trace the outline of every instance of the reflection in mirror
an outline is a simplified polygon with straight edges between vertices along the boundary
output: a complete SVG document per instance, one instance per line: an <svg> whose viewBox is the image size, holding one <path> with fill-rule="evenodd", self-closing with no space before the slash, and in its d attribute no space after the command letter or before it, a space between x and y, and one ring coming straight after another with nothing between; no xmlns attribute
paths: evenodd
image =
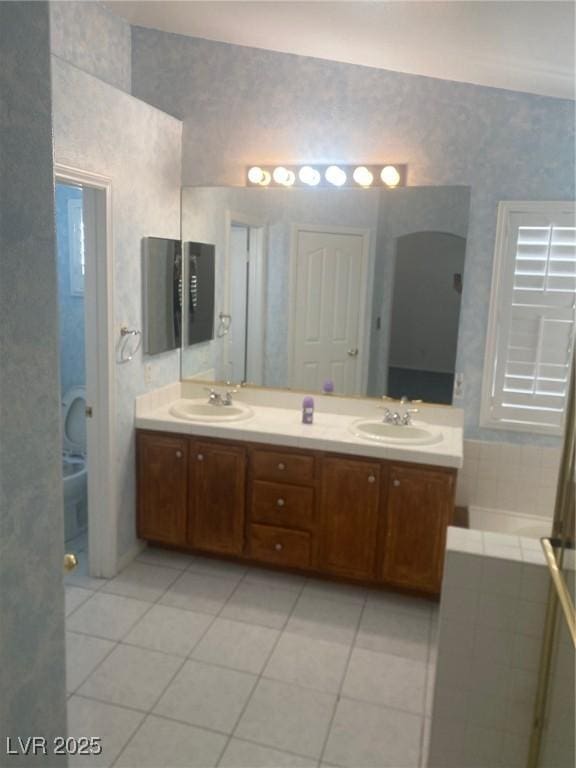
<svg viewBox="0 0 576 768"><path fill-rule="evenodd" d="M188 289L184 297L184 301L186 322L183 337L186 346L209 341L214 337L214 299L215 277L215 250L213 245L196 242L184 242L184 274L183 283Z"/></svg>
<svg viewBox="0 0 576 768"><path fill-rule="evenodd" d="M180 285L182 276L181 245L178 240L149 237L143 239L143 290L144 332L144 353L151 355L179 348L181 343L181 323L182 315Z"/></svg>
<svg viewBox="0 0 576 768"><path fill-rule="evenodd" d="M409 187L396 190L207 188L183 188L182 205L182 240L213 242L216 249L216 332L213 342L182 349L182 377L201 376L214 379L318 391L331 379L336 394L401 397L451 403L470 196L468 187Z"/></svg>

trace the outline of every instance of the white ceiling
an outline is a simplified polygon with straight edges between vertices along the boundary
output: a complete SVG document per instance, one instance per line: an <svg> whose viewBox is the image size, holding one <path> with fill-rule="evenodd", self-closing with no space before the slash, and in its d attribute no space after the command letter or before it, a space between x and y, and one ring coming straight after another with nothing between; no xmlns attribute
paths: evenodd
<svg viewBox="0 0 576 768"><path fill-rule="evenodd" d="M389 0L378 2L350 2L285 0L281 2L231 0L180 0L109 0L107 6L133 24L218 41L452 80L565 98L575 98L575 3L557 0L523 1L419 0Z"/></svg>

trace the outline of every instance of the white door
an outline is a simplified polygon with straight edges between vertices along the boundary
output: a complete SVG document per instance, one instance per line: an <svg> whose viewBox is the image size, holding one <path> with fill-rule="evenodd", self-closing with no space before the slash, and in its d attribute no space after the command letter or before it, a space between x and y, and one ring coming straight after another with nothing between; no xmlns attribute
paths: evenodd
<svg viewBox="0 0 576 768"><path fill-rule="evenodd" d="M320 390L325 379L332 379L336 394L353 394L359 391L363 351L360 336L361 325L364 314L362 306L362 276L364 272L364 239L362 235L325 232L298 231L295 255L295 289L292 301L292 386L299 389Z"/></svg>

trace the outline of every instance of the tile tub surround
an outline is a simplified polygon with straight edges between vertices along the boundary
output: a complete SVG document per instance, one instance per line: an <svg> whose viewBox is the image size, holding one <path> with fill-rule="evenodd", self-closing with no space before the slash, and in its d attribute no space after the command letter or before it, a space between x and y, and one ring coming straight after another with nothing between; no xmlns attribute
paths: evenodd
<svg viewBox="0 0 576 768"><path fill-rule="evenodd" d="M464 456L463 465L458 477L456 496L456 505L536 516L552 519L561 449L531 445L464 440Z"/></svg>
<svg viewBox="0 0 576 768"><path fill-rule="evenodd" d="M190 421L173 416L169 409L181 399L208 397L202 384L189 381L181 383L179 394L176 386L165 387L158 391L146 394L136 400L135 423L137 428L209 437L240 440L262 443L329 451L338 453L459 468L462 463L462 413L460 409L429 406L421 407L418 419L442 433L443 440L435 445L400 446L356 437L349 429L354 420L360 418L382 420L383 414L379 401L361 398L315 397L314 424L305 426L301 422L302 393L244 387L233 397L236 401L249 404L255 413L250 419L222 424Z"/></svg>
<svg viewBox="0 0 576 768"><path fill-rule="evenodd" d="M439 631L431 729L429 768L465 768L502 765L508 768L521 768L525 765L531 727L538 672L539 657L549 583L549 577L540 543L535 540L493 533L449 528L442 594L439 613Z"/></svg>
<svg viewBox="0 0 576 768"><path fill-rule="evenodd" d="M105 745L103 765L158 767L163 765L192 767L267 768L273 766L363 768L422 768L426 765L431 689L434 668L437 607L428 601L237 565L148 548L114 580L93 581L90 589L76 587L71 574L67 642L69 734L99 732Z"/></svg>

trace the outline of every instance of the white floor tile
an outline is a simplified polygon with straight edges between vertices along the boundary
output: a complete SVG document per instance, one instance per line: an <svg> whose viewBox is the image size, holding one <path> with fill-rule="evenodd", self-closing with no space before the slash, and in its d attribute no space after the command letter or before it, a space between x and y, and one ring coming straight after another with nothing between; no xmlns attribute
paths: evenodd
<svg viewBox="0 0 576 768"><path fill-rule="evenodd" d="M138 556L135 560L153 565L167 567L179 570L184 570L192 563L193 556L183 553L165 549L148 546Z"/></svg>
<svg viewBox="0 0 576 768"><path fill-rule="evenodd" d="M321 579L309 579L306 584L302 592L303 597L331 599L339 601L348 601L363 604L366 598L366 589L359 586L340 584L319 580Z"/></svg>
<svg viewBox="0 0 576 768"><path fill-rule="evenodd" d="M267 747L233 738L230 742L219 764L219 768L316 768L316 761L311 759L283 752Z"/></svg>
<svg viewBox="0 0 576 768"><path fill-rule="evenodd" d="M118 640L123 637L142 615L150 608L150 604L129 598L97 592L67 619L67 626L70 630L105 638L105 639Z"/></svg>
<svg viewBox="0 0 576 768"><path fill-rule="evenodd" d="M376 610L367 605L364 611L356 640L356 646L378 652L388 653L421 661L427 661L430 629L430 618L423 614L405 613L387 610L380 607Z"/></svg>
<svg viewBox="0 0 576 768"><path fill-rule="evenodd" d="M213 624L192 653L194 659L256 674L261 672L279 635L278 631L266 627L217 618Z"/></svg>
<svg viewBox="0 0 576 768"><path fill-rule="evenodd" d="M287 632L306 635L306 636L349 645L353 641L363 605L350 602L342 602L310 597L300 597L286 627Z"/></svg>
<svg viewBox="0 0 576 768"><path fill-rule="evenodd" d="M330 694L305 689L285 683L269 680L261 679L247 707L235 732L236 736L258 742L265 745L319 759L337 698Z"/></svg>
<svg viewBox="0 0 576 768"><path fill-rule="evenodd" d="M415 768L419 763L421 728L421 718L415 715L342 698L338 704L323 758L325 762L349 768Z"/></svg>
<svg viewBox="0 0 576 768"><path fill-rule="evenodd" d="M94 591L73 586L66 586L65 591L65 610L66 616L68 616L88 599L94 595Z"/></svg>
<svg viewBox="0 0 576 768"><path fill-rule="evenodd" d="M122 753L115 764L119 768L211 768L215 767L227 741L226 736L210 732L202 729L149 715Z"/></svg>
<svg viewBox="0 0 576 768"><path fill-rule="evenodd" d="M221 614L223 618L242 621L280 630L284 625L297 599L297 593L291 590L271 588L261 584L251 583L241 583L226 605Z"/></svg>
<svg viewBox="0 0 576 768"><path fill-rule="evenodd" d="M280 639L263 673L265 677L337 694L340 687L348 659L349 653L349 646L285 632Z"/></svg>
<svg viewBox="0 0 576 768"><path fill-rule="evenodd" d="M175 673L182 662L180 658L130 646L119 645L102 663L78 690L78 694L97 699L146 711L152 707Z"/></svg>
<svg viewBox="0 0 576 768"><path fill-rule="evenodd" d="M186 657L192 650L214 619L211 615L155 604L130 631L122 642L150 649Z"/></svg>
<svg viewBox="0 0 576 768"><path fill-rule="evenodd" d="M192 572L184 572L171 586L161 599L161 603L170 606L214 615L218 614L235 588L234 580L205 575Z"/></svg>
<svg viewBox="0 0 576 768"><path fill-rule="evenodd" d="M241 564L213 558L194 556L189 564L188 571L215 577L231 579L237 583L244 576L247 571L247 566Z"/></svg>
<svg viewBox="0 0 576 768"><path fill-rule="evenodd" d="M382 610L384 613L393 612L407 613L428 618L438 609L436 603L425 599L403 594L378 590L367 590L367 609L374 610Z"/></svg>
<svg viewBox="0 0 576 768"><path fill-rule="evenodd" d="M134 561L117 576L109 582L102 588L102 592L115 594L150 602L155 602L178 577L178 573L175 569L151 565L142 562Z"/></svg>
<svg viewBox="0 0 576 768"><path fill-rule="evenodd" d="M113 648L115 643L111 641L86 635L66 632L66 670L67 692L74 692L78 687Z"/></svg>
<svg viewBox="0 0 576 768"><path fill-rule="evenodd" d="M423 715L426 669L426 663L387 654L382 654L359 648L354 648L342 690L344 696L355 699L405 710Z"/></svg>
<svg viewBox="0 0 576 768"><path fill-rule="evenodd" d="M92 736L101 738L102 753L100 755L70 756L68 762L69 768L82 768L96 766L100 768L111 766L121 750L131 737L142 720L144 714L108 704L85 699L78 696L72 696L68 701L68 735L77 738L81 736Z"/></svg>
<svg viewBox="0 0 576 768"><path fill-rule="evenodd" d="M244 577L245 583L258 583L270 587L292 590L297 592L301 591L306 581L306 577L294 574L286 573L281 572L259 567L250 567Z"/></svg>
<svg viewBox="0 0 576 768"><path fill-rule="evenodd" d="M196 725L205 727L226 733L232 732L257 679L254 675L242 672L220 668L193 661L188 661L172 682L154 709L155 713Z"/></svg>

